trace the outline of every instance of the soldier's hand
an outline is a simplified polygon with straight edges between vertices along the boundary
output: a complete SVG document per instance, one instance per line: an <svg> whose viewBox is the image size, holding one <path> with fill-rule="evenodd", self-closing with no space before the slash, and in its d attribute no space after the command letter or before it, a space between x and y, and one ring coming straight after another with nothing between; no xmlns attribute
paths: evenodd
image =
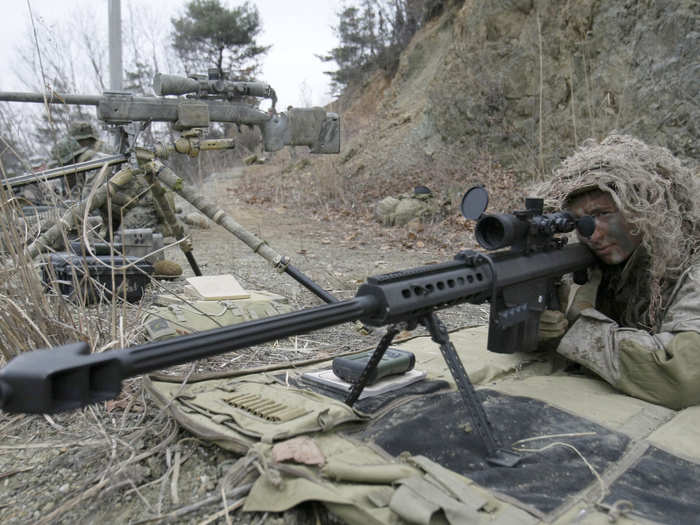
<svg viewBox="0 0 700 525"><path fill-rule="evenodd" d="M569 324L564 313L557 310L545 310L540 317L538 336L540 342L552 341L561 338L565 334Z"/></svg>
<svg viewBox="0 0 700 525"><path fill-rule="evenodd" d="M602 271L597 267L589 271L589 277L587 283L578 287L574 294L574 296L566 316L571 325L579 317L582 311L588 308L595 308L597 293L602 277Z"/></svg>

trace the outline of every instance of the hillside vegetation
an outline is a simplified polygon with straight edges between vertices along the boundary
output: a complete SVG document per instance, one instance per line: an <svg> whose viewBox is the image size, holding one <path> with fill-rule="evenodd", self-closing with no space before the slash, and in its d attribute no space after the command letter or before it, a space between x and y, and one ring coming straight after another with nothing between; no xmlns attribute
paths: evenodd
<svg viewBox="0 0 700 525"><path fill-rule="evenodd" d="M294 158L282 151L270 166L256 168L250 178L250 194L265 199L266 189L282 183L275 175L282 165L286 187L294 187L294 176L301 190L296 205L362 210L370 214L375 201L387 195L410 191L418 183L427 185L442 198L455 204L463 189L474 180L486 183L492 193L502 191L491 205L517 205L522 202L521 185L544 176L587 138L600 139L615 130L664 146L690 163L698 160L698 76L700 48L700 6L693 0L602 2L596 0L564 1L511 0L491 1L444 1L442 14L426 23L410 41L393 76L379 70L358 86L348 86L346 94L330 107L343 117L343 146L338 158ZM278 200L291 199L293 192L266 192Z"/></svg>

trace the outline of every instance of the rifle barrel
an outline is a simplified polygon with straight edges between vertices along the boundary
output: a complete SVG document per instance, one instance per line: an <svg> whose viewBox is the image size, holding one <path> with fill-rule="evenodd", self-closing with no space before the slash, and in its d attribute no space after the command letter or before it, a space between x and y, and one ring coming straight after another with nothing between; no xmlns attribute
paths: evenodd
<svg viewBox="0 0 700 525"><path fill-rule="evenodd" d="M267 318L257 320L164 341L149 343L125 349L93 354L86 343L76 343L20 354L0 371L0 407L9 412L38 413L52 413L76 408L115 397L121 392L121 380L157 370L293 335L300 334L358 319L373 314L378 305L373 297L357 297L352 299Z"/></svg>
<svg viewBox="0 0 700 525"><path fill-rule="evenodd" d="M279 339L293 335L298 335L350 321L358 320L373 312L377 305L373 297L356 297L351 299L318 306L299 311L266 318L180 337L169 340L143 344L120 352L125 352L123 363L126 377L136 376L171 366Z"/></svg>
<svg viewBox="0 0 700 525"><path fill-rule="evenodd" d="M105 164L109 165L126 163L129 159L126 155L119 154L108 156L100 157L79 163L58 167L33 173L29 173L5 179L0 182L5 187L19 187L25 185L46 181L62 177L66 175L88 171L100 168Z"/></svg>
<svg viewBox="0 0 700 525"><path fill-rule="evenodd" d="M98 95L78 95L54 93L12 92L0 92L0 101L13 102L45 103L52 104L87 105L98 106L102 97Z"/></svg>

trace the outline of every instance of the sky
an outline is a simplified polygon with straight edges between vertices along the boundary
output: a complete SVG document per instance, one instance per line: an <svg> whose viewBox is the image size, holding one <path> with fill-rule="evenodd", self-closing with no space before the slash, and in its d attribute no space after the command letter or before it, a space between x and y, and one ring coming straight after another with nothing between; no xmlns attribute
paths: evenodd
<svg viewBox="0 0 700 525"><path fill-rule="evenodd" d="M337 12L340 7L340 0L249 0L259 9L263 30L258 39L259 44L273 46L262 61L261 80L270 84L275 90L278 97L278 110L288 106L323 105L331 101L329 90L329 77L322 72L332 68L331 64L322 62L314 55L325 54L338 44L331 28L337 23ZM86 21L100 26L106 39L108 0L4 0L2 16L0 20L0 91L28 91L15 73L22 67L18 62L17 47L30 41L31 27L28 4L41 34L49 35L77 13L90 13L90 18ZM152 20L148 22L154 31L164 35L171 29L171 17L184 13L185 0L121 0L123 40L128 37L128 8L135 6L148 9ZM221 0L222 4L232 7L242 4L244 0Z"/></svg>

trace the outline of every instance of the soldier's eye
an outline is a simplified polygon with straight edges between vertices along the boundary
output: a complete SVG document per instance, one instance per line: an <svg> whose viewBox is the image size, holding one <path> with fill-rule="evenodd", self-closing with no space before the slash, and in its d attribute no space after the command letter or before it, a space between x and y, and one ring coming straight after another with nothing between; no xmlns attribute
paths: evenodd
<svg viewBox="0 0 700 525"><path fill-rule="evenodd" d="M605 219L603 218L608 218L618 212L611 210L607 210L609 211L595 211L591 213L591 217L592 216L596 218L600 218Z"/></svg>

